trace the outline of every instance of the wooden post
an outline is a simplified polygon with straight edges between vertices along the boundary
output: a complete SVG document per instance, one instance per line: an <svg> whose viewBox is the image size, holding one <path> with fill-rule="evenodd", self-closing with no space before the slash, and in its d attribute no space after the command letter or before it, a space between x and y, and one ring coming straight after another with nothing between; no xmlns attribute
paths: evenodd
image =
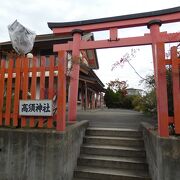
<svg viewBox="0 0 180 180"><path fill-rule="evenodd" d="M57 124L56 129L59 131L64 131L66 127L66 56L65 51L59 51L58 54L58 87L57 98L58 96L57 103Z"/></svg>
<svg viewBox="0 0 180 180"><path fill-rule="evenodd" d="M95 109L95 92L92 92L92 109Z"/></svg>
<svg viewBox="0 0 180 180"><path fill-rule="evenodd" d="M174 110L174 118L175 128L175 132L176 134L180 134L180 59L178 58L177 57L177 47L172 47L171 50L172 67L172 72L173 88L173 94Z"/></svg>
<svg viewBox="0 0 180 180"><path fill-rule="evenodd" d="M22 98L23 100L27 100L28 96L28 88L29 80L28 65L28 59L26 58L22 58L22 62L23 68L22 66L23 70L22 75L23 75L22 88ZM21 120L21 126L24 127L27 125L26 118L27 117L22 117Z"/></svg>
<svg viewBox="0 0 180 180"><path fill-rule="evenodd" d="M50 64L49 69L50 67L49 76L49 88L48 97L49 99L53 99L54 95L54 68L55 56L50 56ZM52 128L53 126L53 117L49 117L48 120L47 126L48 128Z"/></svg>
<svg viewBox="0 0 180 180"><path fill-rule="evenodd" d="M154 21L150 21L148 25L148 28L150 28L150 32L152 39L152 48L153 56L154 68L154 72L156 87L157 106L158 120L158 131L159 135L163 137L167 137L169 136L168 125L168 110L167 91L166 73L165 60L165 56L164 43L160 43L160 32L159 28L161 24L161 21L157 20L152 20Z"/></svg>
<svg viewBox="0 0 180 180"><path fill-rule="evenodd" d="M100 91L100 108L102 108L102 93Z"/></svg>
<svg viewBox="0 0 180 180"><path fill-rule="evenodd" d="M44 99L45 95L45 67L46 57L44 56L41 57L41 61L40 74L41 74L40 77L40 98L41 100ZM41 117L39 119L38 127L42 128L44 125L44 119L45 118Z"/></svg>
<svg viewBox="0 0 180 180"><path fill-rule="evenodd" d="M16 63L16 70L15 85L14 98L14 102L13 117L13 125L16 126L18 125L18 119L19 113L18 115L19 109L18 111L19 105L19 101L20 91L20 87L21 83L20 85L21 73L21 58L17 58Z"/></svg>
<svg viewBox="0 0 180 180"><path fill-rule="evenodd" d="M84 92L83 83L82 81L81 90L81 109L84 110L84 104L85 106L84 99Z"/></svg>
<svg viewBox="0 0 180 180"><path fill-rule="evenodd" d="M1 87L0 96L0 127L2 125L3 113L3 106L4 96L4 92L5 78L5 61L3 58L1 61L0 76L0 83Z"/></svg>
<svg viewBox="0 0 180 180"><path fill-rule="evenodd" d="M12 81L13 65L13 59L10 59L9 63L8 72L7 87L6 100L6 104L5 119L5 125L10 125L10 119L11 107L12 91Z"/></svg>
<svg viewBox="0 0 180 180"><path fill-rule="evenodd" d="M73 33L73 46L72 51L73 65L71 75L70 81L69 94L69 109L68 114L69 122L73 122L76 121L77 111L77 99L78 93L79 77L79 73L80 63L79 59L80 55L79 45L81 40L81 33L83 33L79 30L75 30L71 33Z"/></svg>
<svg viewBox="0 0 180 180"><path fill-rule="evenodd" d="M87 97L88 99L87 92L87 84L85 80L85 110L87 110L88 106L88 100Z"/></svg>
<svg viewBox="0 0 180 180"><path fill-rule="evenodd" d="M36 87L37 75L37 71L36 67L37 69L36 64L37 58L33 57L35 58L31 59L29 59L29 62L31 60L32 62L32 70L31 85L31 99L35 100L36 98ZM35 119L36 118L32 117L30 119L30 127L34 127L35 125Z"/></svg>

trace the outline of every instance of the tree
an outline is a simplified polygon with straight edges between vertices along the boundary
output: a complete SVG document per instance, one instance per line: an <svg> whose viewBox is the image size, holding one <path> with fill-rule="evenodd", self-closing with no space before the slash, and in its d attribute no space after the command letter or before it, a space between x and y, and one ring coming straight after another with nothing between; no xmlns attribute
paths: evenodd
<svg viewBox="0 0 180 180"><path fill-rule="evenodd" d="M106 90L106 92L104 98L106 105L108 108L111 108L114 100L114 94L113 90L112 90L108 87Z"/></svg>
<svg viewBox="0 0 180 180"><path fill-rule="evenodd" d="M128 85L127 85L126 81L121 81L118 79L113 80L115 81L109 81L111 82L107 83L108 87L106 91L104 99L107 107L110 108L128 108L128 109L132 108L132 102L130 97L128 96L127 95L127 89Z"/></svg>
<svg viewBox="0 0 180 180"><path fill-rule="evenodd" d="M111 82L107 83L108 87L115 92L119 92L122 93L123 97L124 96L127 94L127 90L126 90L128 86L126 81L121 81L118 79L113 80L115 81L109 81Z"/></svg>
<svg viewBox="0 0 180 180"><path fill-rule="evenodd" d="M145 80L141 80L140 83L144 83L145 88L147 89L146 94L141 101L141 109L143 112L157 114L157 112L156 91L155 80L154 75L147 75ZM166 70L167 87L168 103L168 112L169 116L173 116L174 112L173 107L173 98L172 81L172 69L170 65Z"/></svg>

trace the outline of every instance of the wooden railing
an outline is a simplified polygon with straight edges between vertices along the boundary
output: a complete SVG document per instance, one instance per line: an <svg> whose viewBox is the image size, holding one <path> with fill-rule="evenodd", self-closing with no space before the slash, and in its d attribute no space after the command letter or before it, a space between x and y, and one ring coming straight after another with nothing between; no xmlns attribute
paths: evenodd
<svg viewBox="0 0 180 180"><path fill-rule="evenodd" d="M32 60L32 65L29 59L21 57L22 58L12 59L8 60L8 65L6 60L2 59L1 61L0 74L0 126L17 127L43 128L54 128L61 131L65 131L65 118L66 88L66 76L65 71L66 67L65 60L65 51L58 52L58 57L52 56L49 57L49 64L47 68L45 61L47 57L43 56L40 58L41 66L37 65L38 60L35 56ZM41 100L48 99L53 101L54 108L53 115L49 117L38 117L32 116L28 117L19 115L19 101L22 100L34 100L39 99ZM57 64L55 62L57 58Z"/></svg>

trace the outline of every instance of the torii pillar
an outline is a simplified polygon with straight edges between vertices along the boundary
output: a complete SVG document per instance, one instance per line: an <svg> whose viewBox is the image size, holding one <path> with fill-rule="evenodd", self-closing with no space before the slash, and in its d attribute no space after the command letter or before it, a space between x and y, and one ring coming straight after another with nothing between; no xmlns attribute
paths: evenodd
<svg viewBox="0 0 180 180"><path fill-rule="evenodd" d="M153 66L154 64L154 74L156 87L157 107L158 123L158 127L159 135L164 137L168 137L169 136L168 125L168 120L169 122L168 115L168 105L167 86L166 75L165 58L165 54L164 43L161 42L161 38L160 27L162 23L160 20L156 19L155 20L151 20L148 24L148 28L150 29L150 34L152 42Z"/></svg>
<svg viewBox="0 0 180 180"><path fill-rule="evenodd" d="M73 39L72 56L72 69L70 77L69 97L68 102L68 121L72 123L76 121L77 111L77 98L79 82L79 78L80 62L80 51L79 47L81 39L82 33L82 31L77 29L76 29L72 31Z"/></svg>

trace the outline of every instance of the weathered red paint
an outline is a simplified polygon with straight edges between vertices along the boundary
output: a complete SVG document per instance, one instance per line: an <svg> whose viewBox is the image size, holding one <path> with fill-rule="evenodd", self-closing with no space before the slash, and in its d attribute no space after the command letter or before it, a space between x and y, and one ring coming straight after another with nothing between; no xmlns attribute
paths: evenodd
<svg viewBox="0 0 180 180"><path fill-rule="evenodd" d="M40 99L44 99L45 97L45 68L46 58L47 57L43 56L41 58L41 65L40 74L41 72L40 81ZM39 117L38 119L39 123L38 121L38 127L41 128L44 126L44 121L43 117Z"/></svg>
<svg viewBox="0 0 180 180"><path fill-rule="evenodd" d="M34 99L35 101L36 97L36 83L37 79L36 74L36 64L37 58L34 57L32 60L32 71L31 86L31 99ZM34 127L35 123L35 119L36 118L32 117L30 119L30 127Z"/></svg>
<svg viewBox="0 0 180 180"><path fill-rule="evenodd" d="M5 61L3 58L1 61L0 77L1 90L0 93L0 125L2 125L3 111L2 112L3 108L4 96L4 90L3 92L5 83L4 81L6 80L4 80L5 70Z"/></svg>
<svg viewBox="0 0 180 180"><path fill-rule="evenodd" d="M113 41L119 40L118 39L118 29L116 28L111 28L110 31L110 39L108 40Z"/></svg>
<svg viewBox="0 0 180 180"><path fill-rule="evenodd" d="M152 47L153 57L154 73L156 85L156 91L157 103L158 123L158 129L160 136L164 136L165 137L169 136L168 127L168 115L167 88L166 75L165 60L165 56L164 43L162 43L159 35L160 33L160 29L158 24L154 24L150 26L150 30L152 39Z"/></svg>
<svg viewBox="0 0 180 180"><path fill-rule="evenodd" d="M150 45L152 42L152 37L150 34L146 34L143 36L134 37L122 38L118 39L115 41L106 40L90 41L81 40L79 44L79 48L80 50L99 49L107 48L122 47L135 46L146 45ZM160 32L162 33L158 33L159 35L159 39L162 40L160 41L165 43L170 42L177 42L180 38L180 33L172 33ZM53 49L56 53L60 48L62 50L71 51L73 47L73 42L69 42L66 44L55 44L53 48Z"/></svg>
<svg viewBox="0 0 180 180"><path fill-rule="evenodd" d="M23 71L22 73L23 77L22 86L22 99L25 100L27 99L28 95L28 82L29 84L28 78L29 74L28 76L28 59L26 58L22 58L22 67ZM21 120L21 126L24 127L27 125L26 117L22 117Z"/></svg>
<svg viewBox="0 0 180 180"><path fill-rule="evenodd" d="M169 124L168 119L168 105L167 86L166 74L165 59L165 51L163 42L158 44L156 44L155 51L156 51L155 58L156 63L155 64L155 74L156 90L157 104L158 122L158 127L159 135L163 137L167 137L169 136L168 125Z"/></svg>
<svg viewBox="0 0 180 180"><path fill-rule="evenodd" d="M50 66L49 75L49 88L48 86L49 90L48 93L48 97L49 99L53 99L54 95L55 95L54 90L54 66L55 58L54 56L50 56L50 64L49 68ZM53 126L53 117L49 117L48 120L47 126L48 128L52 128Z"/></svg>
<svg viewBox="0 0 180 180"><path fill-rule="evenodd" d="M10 125L10 120L11 106L12 90L12 75L13 63L13 59L10 59L9 63L8 76L7 83L7 87L6 102L6 110L5 121L5 125Z"/></svg>
<svg viewBox="0 0 180 180"><path fill-rule="evenodd" d="M74 33L73 36L73 43L72 52L73 64L70 81L69 94L69 100L68 109L69 107L68 115L69 121L72 122L76 121L77 107L77 96L78 92L79 78L79 59L80 53L79 46L81 39L81 34L79 33Z"/></svg>
<svg viewBox="0 0 180 180"><path fill-rule="evenodd" d="M16 126L18 125L18 119L19 113L18 115L19 101L19 94L20 96L19 92L20 90L20 86L21 72L20 74L21 68L21 58L18 58L16 61L16 73L15 86L15 90L14 94L15 94L14 98L14 102L13 117L13 125Z"/></svg>
<svg viewBox="0 0 180 180"><path fill-rule="evenodd" d="M171 50L172 67L172 72L173 88L173 93L174 97L173 95L174 109L174 118L175 128L175 132L176 134L180 134L180 59L178 58L177 57L177 47L172 47Z"/></svg>
<svg viewBox="0 0 180 180"><path fill-rule="evenodd" d="M57 100L57 118L56 122L57 122L56 130L59 131L64 131L66 126L66 55L65 51L59 51L58 54L58 81Z"/></svg>

